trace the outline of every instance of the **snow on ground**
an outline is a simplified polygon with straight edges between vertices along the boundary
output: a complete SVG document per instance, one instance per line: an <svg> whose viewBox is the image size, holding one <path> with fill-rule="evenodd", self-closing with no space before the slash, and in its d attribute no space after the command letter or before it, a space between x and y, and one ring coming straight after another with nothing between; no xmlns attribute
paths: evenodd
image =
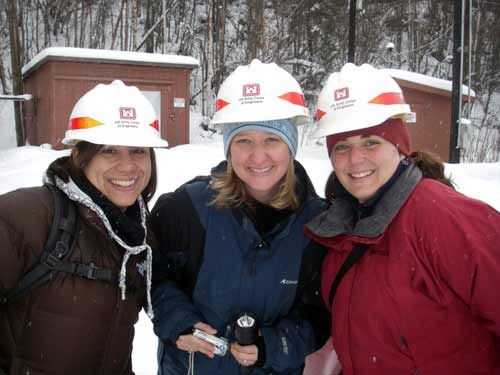
<svg viewBox="0 0 500 375"><path fill-rule="evenodd" d="M157 150L158 174L158 189L152 203L156 200L160 193L171 191L184 182L198 175L208 174L212 166L216 165L223 158L222 135L202 130L196 126L191 126L191 144L179 146L169 149ZM56 158L68 154L68 151L58 151L32 146L0 150L0 193L4 193L17 188L30 186L41 185L43 172L49 163ZM460 192L481 200L500 210L500 163L470 164L446 165L446 172L452 175ZM133 356L134 369L137 375L151 375L156 373L156 339L152 331L152 326L146 315L142 313L136 327ZM319 194L323 195L324 184L331 170L330 164L325 151L325 146L309 140L301 140L302 146L297 158L306 168ZM192 124L198 124L200 119L199 115L192 113Z"/></svg>
<svg viewBox="0 0 500 375"><path fill-rule="evenodd" d="M16 140L15 125L13 105L13 101L4 100L0 100L0 150L16 146Z"/></svg>

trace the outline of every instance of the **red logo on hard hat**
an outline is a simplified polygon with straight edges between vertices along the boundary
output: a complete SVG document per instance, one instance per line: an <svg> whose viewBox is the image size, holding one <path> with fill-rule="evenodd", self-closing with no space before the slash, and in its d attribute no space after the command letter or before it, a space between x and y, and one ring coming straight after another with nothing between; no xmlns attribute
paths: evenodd
<svg viewBox="0 0 500 375"><path fill-rule="evenodd" d="M334 100L336 101L343 100L349 98L349 88L347 87L339 89L338 89L334 91Z"/></svg>
<svg viewBox="0 0 500 375"><path fill-rule="evenodd" d="M256 96L260 95L260 84L256 83L254 84L249 84L243 85L243 95L244 97L251 96Z"/></svg>
<svg viewBox="0 0 500 375"><path fill-rule="evenodd" d="M135 120L136 118L136 113L135 108L129 107L120 107L120 118L122 119L131 120Z"/></svg>

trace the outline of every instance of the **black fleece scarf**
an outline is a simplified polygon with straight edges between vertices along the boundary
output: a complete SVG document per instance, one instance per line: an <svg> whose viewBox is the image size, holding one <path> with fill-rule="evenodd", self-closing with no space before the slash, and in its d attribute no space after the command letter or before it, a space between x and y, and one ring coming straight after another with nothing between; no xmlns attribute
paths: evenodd
<svg viewBox="0 0 500 375"><path fill-rule="evenodd" d="M138 246L144 243L145 236L145 231L141 224L141 218L139 205L137 201L134 204L123 211L115 205L103 194L96 188L95 188L84 175L72 176L73 180L83 192L87 194L103 211L108 219L113 230L128 246Z"/></svg>
<svg viewBox="0 0 500 375"><path fill-rule="evenodd" d="M277 225L283 221L293 213L293 210L289 208L282 209L278 209L255 200L252 200L251 202L241 206L247 215L254 224L259 234L263 236L271 231Z"/></svg>

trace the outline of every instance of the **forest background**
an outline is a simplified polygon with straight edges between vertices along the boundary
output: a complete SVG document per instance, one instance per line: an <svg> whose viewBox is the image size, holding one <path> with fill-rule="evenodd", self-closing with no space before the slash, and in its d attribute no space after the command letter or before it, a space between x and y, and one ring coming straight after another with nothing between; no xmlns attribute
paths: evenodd
<svg viewBox="0 0 500 375"><path fill-rule="evenodd" d="M350 0L0 0L0 93L23 92L14 79L25 63L46 47L61 46L186 55L192 56L200 60L200 66L191 75L191 107L208 119L213 109L215 96L222 81L239 65L249 63L254 57L266 62L275 62L293 74L304 89L311 110L323 84L331 72L338 71L347 61ZM355 63L372 63L375 67L402 69L448 80L452 79L453 7L453 0L357 0ZM461 161L474 162L500 161L500 0L468 0L471 18L465 23L464 68L464 83L474 90L476 97L471 106L464 105L462 115L471 121L461 128L467 138Z"/></svg>

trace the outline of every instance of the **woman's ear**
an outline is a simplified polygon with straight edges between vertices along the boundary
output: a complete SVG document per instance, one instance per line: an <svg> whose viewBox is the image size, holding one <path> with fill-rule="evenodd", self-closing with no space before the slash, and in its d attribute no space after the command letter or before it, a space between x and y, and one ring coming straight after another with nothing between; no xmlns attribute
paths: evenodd
<svg viewBox="0 0 500 375"><path fill-rule="evenodd" d="M71 152L70 156L75 166L78 165L79 151L77 148L78 147L73 147Z"/></svg>

